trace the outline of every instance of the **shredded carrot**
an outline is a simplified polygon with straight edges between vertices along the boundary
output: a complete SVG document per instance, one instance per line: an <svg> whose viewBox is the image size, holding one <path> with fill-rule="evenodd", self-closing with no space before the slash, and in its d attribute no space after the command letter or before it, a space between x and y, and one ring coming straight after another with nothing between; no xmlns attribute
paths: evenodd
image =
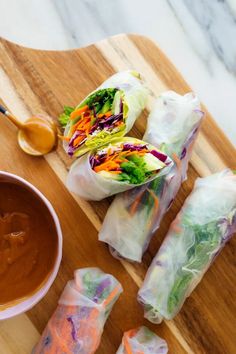
<svg viewBox="0 0 236 354"><path fill-rule="evenodd" d="M73 119L77 118L79 116L83 113L87 111L89 109L88 105L86 105L82 107L77 109L70 114L70 118Z"/></svg>
<svg viewBox="0 0 236 354"><path fill-rule="evenodd" d="M157 210L158 209L159 201L158 197L156 195L153 191L154 190L152 190L148 188L147 190L150 194L154 200L155 210Z"/></svg>
<svg viewBox="0 0 236 354"><path fill-rule="evenodd" d="M126 333L129 338L131 338L139 331L136 329L132 329L126 332Z"/></svg>
<svg viewBox="0 0 236 354"><path fill-rule="evenodd" d="M146 154L146 153L150 151L147 150L144 150L140 151L131 151L127 152L126 156L128 156L138 154L139 156L142 155Z"/></svg>
<svg viewBox="0 0 236 354"><path fill-rule="evenodd" d="M103 170L107 171L111 171L110 170L119 168L119 164L117 164L112 161L108 161L106 162L101 164L95 167L94 170L95 172L99 172Z"/></svg>
<svg viewBox="0 0 236 354"><path fill-rule="evenodd" d="M144 149L140 151L134 151L128 150L124 151L120 150L118 151L112 152L112 149L109 147L107 150L106 156L102 163L94 167L94 171L97 172L105 171L112 172L116 174L118 174L122 172L116 169L120 168L121 163L130 161L126 158L129 156L137 154L137 155L142 156L146 154L150 150ZM96 158L99 158L99 155L96 155ZM119 148L123 148L122 144Z"/></svg>
<svg viewBox="0 0 236 354"><path fill-rule="evenodd" d="M182 169L181 168L181 161L175 152L174 154L173 152L172 157L173 159L176 164L178 170Z"/></svg>
<svg viewBox="0 0 236 354"><path fill-rule="evenodd" d="M82 118L79 122L75 124L76 130L80 130L87 126L89 123L90 125L91 119L90 117L86 118L88 117L84 118Z"/></svg>
<svg viewBox="0 0 236 354"><path fill-rule="evenodd" d="M84 135L80 136L82 135L79 136L74 140L73 145L74 146L78 145L84 138Z"/></svg>
<svg viewBox="0 0 236 354"><path fill-rule="evenodd" d="M139 194L134 201L131 206L130 211L131 216L133 216L135 213L141 200L143 195L145 191L146 190L142 190Z"/></svg>
<svg viewBox="0 0 236 354"><path fill-rule="evenodd" d="M109 111L105 113L105 117L107 117L107 118L111 116L112 115L112 111Z"/></svg>
<svg viewBox="0 0 236 354"><path fill-rule="evenodd" d="M127 354L133 354L132 349L130 345L128 340L128 336L125 334L124 333L123 341L124 347Z"/></svg>
<svg viewBox="0 0 236 354"><path fill-rule="evenodd" d="M58 138L62 140L69 141L70 139L70 137L66 136L58 135Z"/></svg>
<svg viewBox="0 0 236 354"><path fill-rule="evenodd" d="M120 285L117 285L113 290L104 301L103 303L102 303L104 307L108 305L113 299L120 291Z"/></svg>
<svg viewBox="0 0 236 354"><path fill-rule="evenodd" d="M138 331L138 329L133 329L135 330L132 330L125 332L123 339L124 349L125 347L126 354L130 354L129 353L133 354L133 352L132 348L129 343L128 339L134 337ZM135 351L136 354L144 354L144 352L142 351L137 351L137 352Z"/></svg>
<svg viewBox="0 0 236 354"><path fill-rule="evenodd" d="M98 118L102 118L104 115L105 114L101 113L97 115Z"/></svg>

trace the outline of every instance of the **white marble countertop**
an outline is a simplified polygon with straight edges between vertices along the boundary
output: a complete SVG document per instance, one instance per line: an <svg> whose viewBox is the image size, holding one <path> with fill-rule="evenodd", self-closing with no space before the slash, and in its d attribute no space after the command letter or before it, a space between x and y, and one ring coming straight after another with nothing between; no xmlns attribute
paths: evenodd
<svg viewBox="0 0 236 354"><path fill-rule="evenodd" d="M0 36L22 45L35 48L48 49L66 49L84 46L109 36L120 33L138 33L148 36L154 40L160 48L164 51L196 93L205 104L210 112L232 142L236 145L236 0L30 0L0 0L0 11L1 15L0 28Z"/></svg>

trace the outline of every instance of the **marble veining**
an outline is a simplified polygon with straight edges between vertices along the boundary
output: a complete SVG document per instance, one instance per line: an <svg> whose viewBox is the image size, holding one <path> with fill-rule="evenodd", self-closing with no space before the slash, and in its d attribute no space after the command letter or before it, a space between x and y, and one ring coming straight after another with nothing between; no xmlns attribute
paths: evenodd
<svg viewBox="0 0 236 354"><path fill-rule="evenodd" d="M29 47L58 50L75 48L88 45L109 36L120 33L138 33L151 37L167 55L196 93L205 104L210 112L232 142L236 145L236 125L235 121L236 103L236 0L104 0L4 0L0 0L0 14L11 14L11 23L8 16L1 16L0 27L0 35L12 41Z"/></svg>
<svg viewBox="0 0 236 354"><path fill-rule="evenodd" d="M179 12L182 6L186 6L186 11L188 11L188 16L193 16L196 20L206 39L209 41L212 48L228 70L234 74L236 74L236 17L229 4L225 1L219 0L215 1L209 0L200 0L196 1L190 0L184 0L181 6L179 1L173 0L168 0L174 11ZM187 20L179 16L178 19L180 23ZM207 60L207 55L205 55L205 60Z"/></svg>

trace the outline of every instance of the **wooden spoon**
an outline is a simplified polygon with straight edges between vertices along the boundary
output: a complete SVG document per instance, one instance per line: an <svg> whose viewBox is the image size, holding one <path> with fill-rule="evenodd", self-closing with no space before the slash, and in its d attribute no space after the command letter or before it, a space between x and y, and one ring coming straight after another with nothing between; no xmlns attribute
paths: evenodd
<svg viewBox="0 0 236 354"><path fill-rule="evenodd" d="M14 125L16 125L19 130L18 133L18 142L22 150L28 154L38 156L46 154L52 150L56 146L57 140L57 129L56 125L50 117L40 115L32 117L28 119L23 123L9 112L2 106L0 104L0 113L2 113L9 118Z"/></svg>

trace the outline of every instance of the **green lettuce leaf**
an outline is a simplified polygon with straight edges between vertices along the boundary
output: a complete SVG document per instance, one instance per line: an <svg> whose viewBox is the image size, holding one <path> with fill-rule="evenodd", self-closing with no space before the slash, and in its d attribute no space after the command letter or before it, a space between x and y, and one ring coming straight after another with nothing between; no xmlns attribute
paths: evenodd
<svg viewBox="0 0 236 354"><path fill-rule="evenodd" d="M58 119L60 123L63 126L61 127L65 127L67 124L70 118L71 111L72 112L73 112L75 108L73 107L68 106L64 106L64 110L62 114L60 114Z"/></svg>
<svg viewBox="0 0 236 354"><path fill-rule="evenodd" d="M218 250L221 240L219 225L216 221L209 222L208 224L202 225L191 225L191 219L186 215L183 221L184 223L184 227L188 233L192 231L194 234L194 243L189 249L187 253L187 259L185 263L181 267L176 276L176 279L173 286L169 296L168 303L168 310L171 314L177 306L178 307L185 295L193 278L195 273L202 271L207 265L212 258L212 254Z"/></svg>

